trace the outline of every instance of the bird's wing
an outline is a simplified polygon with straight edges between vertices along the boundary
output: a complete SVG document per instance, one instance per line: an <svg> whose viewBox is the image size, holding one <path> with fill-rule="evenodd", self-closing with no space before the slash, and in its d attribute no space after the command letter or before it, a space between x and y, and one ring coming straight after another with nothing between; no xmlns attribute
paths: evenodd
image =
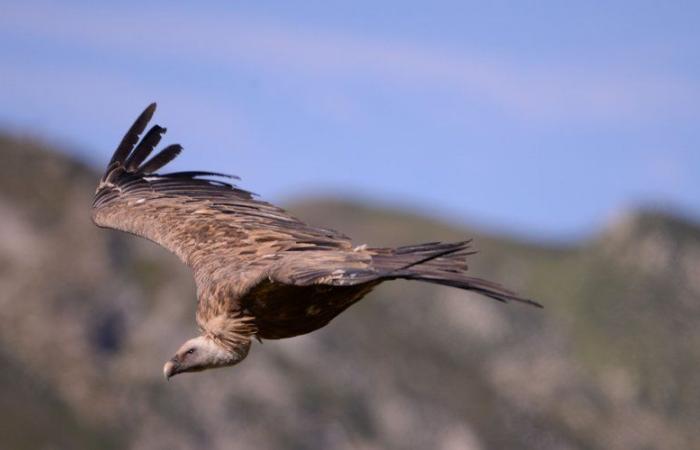
<svg viewBox="0 0 700 450"><path fill-rule="evenodd" d="M321 285L347 287L365 284L372 285L385 280L398 279L418 280L472 291L504 303L515 301L541 307L539 303L521 296L496 283L467 275L466 257L475 253L469 247L471 240L452 243L435 242L396 248L366 248L362 246L353 250L315 251L294 254L290 253L284 254L268 274L269 279L287 285L302 286Z"/></svg>
<svg viewBox="0 0 700 450"><path fill-rule="evenodd" d="M209 172L180 172L160 174L155 172L177 157L182 148L178 145L168 146L146 161L166 130L157 125L151 128L139 142L139 138L155 111L155 104L151 104L138 118L128 131L115 152L98 186L94 199L92 215L93 221L99 226L125 231L152 240L173 252L184 262L194 269L198 286L220 279L239 279L245 283L255 283L268 265L274 265L278 253L341 249L351 249L350 239L337 232L307 225L275 206L255 199L253 194L212 177L226 176ZM244 291L247 287L238 285L237 290Z"/></svg>
<svg viewBox="0 0 700 450"><path fill-rule="evenodd" d="M269 277L276 282L289 285L300 286L320 285L339 286L348 286L360 284L376 280L386 274L374 267L371 253L363 250L358 251L344 249L337 251L316 251L289 253L282 255L278 262L271 268Z"/></svg>

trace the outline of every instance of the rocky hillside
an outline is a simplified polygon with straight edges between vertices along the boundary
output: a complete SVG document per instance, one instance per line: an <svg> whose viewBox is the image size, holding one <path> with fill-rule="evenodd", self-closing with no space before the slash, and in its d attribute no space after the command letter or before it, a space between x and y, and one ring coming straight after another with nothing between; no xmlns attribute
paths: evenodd
<svg viewBox="0 0 700 450"><path fill-rule="evenodd" d="M149 242L94 227L88 214L97 176L92 170L34 141L6 136L0 138L0 365L0 441L2 448L133 448L137 449L260 448L628 449L632 448L687 449L696 445L700 413L700 226L652 211L623 215L593 239L568 247L542 247L456 227L411 214L325 199L307 200L290 206L297 216L353 235L358 244L393 245L474 237L482 253L471 258L474 273L498 280L546 304L544 311L517 305L502 305L455 290L407 282L384 285L316 334L255 345L245 363L230 369L177 377L167 384L162 378L161 366L184 340L197 332L194 320L195 293L189 272L174 256Z"/></svg>

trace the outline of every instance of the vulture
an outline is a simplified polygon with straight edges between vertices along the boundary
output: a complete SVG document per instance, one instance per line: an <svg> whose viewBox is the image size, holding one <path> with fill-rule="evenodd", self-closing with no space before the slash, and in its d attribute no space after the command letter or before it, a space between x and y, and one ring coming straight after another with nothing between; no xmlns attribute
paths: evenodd
<svg viewBox="0 0 700 450"><path fill-rule="evenodd" d="M182 152L182 147L176 144L167 146L149 158L167 129L154 124L141 138L156 109L154 102L144 110L128 130L115 151L97 187L92 208L92 219L97 226L119 230L149 239L171 251L193 270L197 297L196 318L201 334L185 342L163 368L166 380L177 374L235 365L247 356L253 339L281 339L305 334L321 328L384 281L401 279L422 281L472 291L502 302L514 301L541 307L537 302L521 297L496 283L467 275L466 257L473 254L469 240L451 243L436 242L392 248L375 248L364 245L354 246L348 237L336 231L309 225L233 184L234 176L204 171L158 172Z"/></svg>

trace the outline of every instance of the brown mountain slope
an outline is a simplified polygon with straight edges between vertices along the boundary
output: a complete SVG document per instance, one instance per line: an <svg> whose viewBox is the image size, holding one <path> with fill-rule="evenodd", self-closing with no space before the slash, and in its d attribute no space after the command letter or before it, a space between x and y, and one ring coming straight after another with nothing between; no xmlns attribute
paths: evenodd
<svg viewBox="0 0 700 450"><path fill-rule="evenodd" d="M544 248L465 230L418 216L329 200L296 203L291 209L302 218L343 231L362 243L389 245L475 236L479 253L470 263L475 273L498 280L544 302L546 310L493 303L458 291L402 281L385 285L316 334L256 345L243 365L163 382L160 368L178 344L194 333L194 287L188 271L169 253L145 241L93 227L88 212L97 176L87 168L34 142L5 136L0 141L0 352L5 369L0 387L0 441L35 449L50 441L54 447L94 448L109 444L134 448L509 448L564 449L692 448L700 412L700 385L697 377L700 343L700 229L693 223L654 213L637 213L618 220L596 238L571 248Z"/></svg>

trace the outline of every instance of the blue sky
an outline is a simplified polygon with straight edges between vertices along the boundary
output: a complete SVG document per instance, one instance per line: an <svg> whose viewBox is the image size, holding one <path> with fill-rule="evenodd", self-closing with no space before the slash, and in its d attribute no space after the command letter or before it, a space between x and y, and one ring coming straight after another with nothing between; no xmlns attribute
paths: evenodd
<svg viewBox="0 0 700 450"><path fill-rule="evenodd" d="M281 202L307 195L340 195L413 208L456 221L542 240L559 240L591 234L618 212L642 203L677 208L700 217L700 9L699 2L537 2L366 2L187 2L121 2L107 6L89 2L0 2L0 127L51 139L97 166L103 165L133 118L151 101L158 101L157 122L169 128L164 142L179 142L186 148L175 169L206 169L235 173L243 178L241 185L272 201Z"/></svg>

